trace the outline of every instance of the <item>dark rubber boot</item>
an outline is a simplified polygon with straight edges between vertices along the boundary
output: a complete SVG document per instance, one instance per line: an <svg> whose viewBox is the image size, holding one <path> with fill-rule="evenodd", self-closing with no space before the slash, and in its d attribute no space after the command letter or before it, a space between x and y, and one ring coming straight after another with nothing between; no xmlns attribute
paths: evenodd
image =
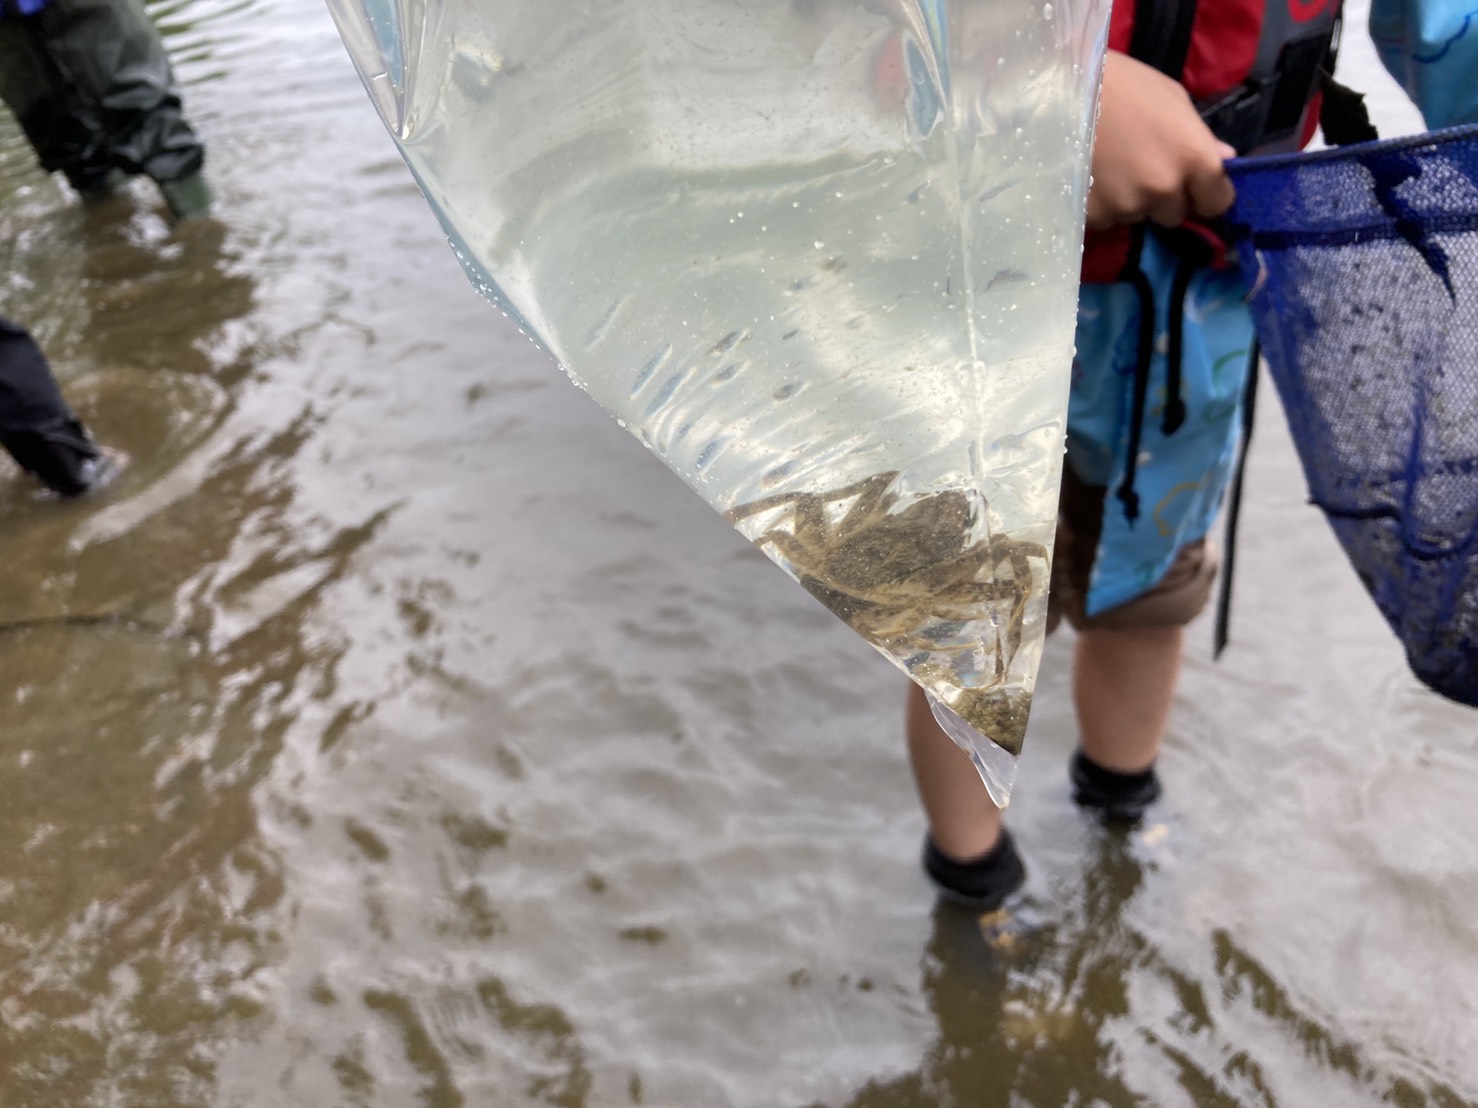
<svg viewBox="0 0 1478 1108"><path fill-rule="evenodd" d="M0 444L12 457L20 467L58 495L64 497L79 496L107 483L118 471L117 463L97 447L78 420L73 419L30 430L0 432Z"/></svg>
<svg viewBox="0 0 1478 1108"><path fill-rule="evenodd" d="M159 188L174 218L180 220L204 217L212 211L216 197L202 173L196 172L180 179L159 182Z"/></svg>

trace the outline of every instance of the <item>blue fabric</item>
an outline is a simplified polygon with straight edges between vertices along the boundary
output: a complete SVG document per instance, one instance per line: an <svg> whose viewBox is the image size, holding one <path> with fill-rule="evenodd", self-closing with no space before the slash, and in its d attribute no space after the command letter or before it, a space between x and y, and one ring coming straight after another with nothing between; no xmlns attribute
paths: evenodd
<svg viewBox="0 0 1478 1108"><path fill-rule="evenodd" d="M1243 270L1256 289L1250 303L1265 357L1279 392L1315 504L1324 511L1353 567L1402 643L1414 673L1442 695L1478 707L1478 126L1402 140L1362 144L1309 154L1229 163L1238 198L1229 217Z"/></svg>
<svg viewBox="0 0 1478 1108"><path fill-rule="evenodd" d="M1383 64L1418 106L1429 128L1439 128L1478 121L1478 0L1372 0L1369 19L1370 34Z"/></svg>
<svg viewBox="0 0 1478 1108"><path fill-rule="evenodd" d="M1252 343L1252 323L1244 303L1245 287L1238 272L1201 269L1191 280L1185 300L1181 395L1188 408L1182 427L1167 436L1160 425L1168 392L1166 356L1170 315L1181 307L1170 303L1178 257L1153 235L1148 236L1139 263L1155 291L1156 337L1135 482L1142 508L1132 523L1114 494L1125 479L1139 342L1140 300L1131 284L1084 285L1080 288L1074 364L1068 416L1068 463L1086 483L1107 488L1102 533L1089 583L1087 611L1091 617L1148 592L1165 575L1181 547L1207 535L1217 515L1237 456L1241 400Z"/></svg>
<svg viewBox="0 0 1478 1108"><path fill-rule="evenodd" d="M0 16L29 15L34 15L45 7L48 0L0 0Z"/></svg>

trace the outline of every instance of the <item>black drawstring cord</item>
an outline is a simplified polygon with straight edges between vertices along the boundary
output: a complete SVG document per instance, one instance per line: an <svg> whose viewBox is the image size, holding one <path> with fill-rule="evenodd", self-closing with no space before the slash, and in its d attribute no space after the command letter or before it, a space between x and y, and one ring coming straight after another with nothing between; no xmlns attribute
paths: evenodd
<svg viewBox="0 0 1478 1108"><path fill-rule="evenodd" d="M1233 574L1235 563L1237 531L1243 494L1246 464L1254 425L1255 405L1260 364L1260 348L1255 340L1251 352L1243 399L1240 450L1228 496L1226 512L1223 561L1213 637L1213 657L1218 660L1228 643Z"/></svg>
<svg viewBox="0 0 1478 1108"><path fill-rule="evenodd" d="M1183 425L1187 416L1187 410L1183 395L1183 359L1185 307L1191 284L1196 274L1210 266L1217 252L1208 240L1193 231L1183 231L1161 239L1170 245L1177 257L1177 268L1172 282L1168 326L1167 371L1167 399L1162 418L1162 432L1167 436L1174 433Z"/></svg>
<svg viewBox="0 0 1478 1108"><path fill-rule="evenodd" d="M1190 284L1199 265L1198 261L1186 254L1180 254L1172 285L1169 306L1167 364L1167 398L1162 415L1161 430L1166 437L1176 432L1184 423L1187 413L1186 405L1183 397L1182 368L1185 302Z"/></svg>
<svg viewBox="0 0 1478 1108"><path fill-rule="evenodd" d="M1129 437L1124 477L1115 495L1123 506L1126 518L1132 524L1139 516L1139 497L1134 487L1140 449L1156 333L1156 312L1154 291L1147 276L1137 266L1131 274L1130 282L1135 289L1140 305L1139 337L1129 429Z"/></svg>

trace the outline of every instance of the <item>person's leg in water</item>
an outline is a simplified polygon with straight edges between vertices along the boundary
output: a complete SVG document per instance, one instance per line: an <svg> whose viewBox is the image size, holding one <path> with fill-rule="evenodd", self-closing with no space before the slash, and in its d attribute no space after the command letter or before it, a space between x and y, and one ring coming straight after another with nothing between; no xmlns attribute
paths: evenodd
<svg viewBox="0 0 1478 1108"><path fill-rule="evenodd" d="M71 186L86 200L100 199L110 194L125 176L115 168L105 147L103 126L95 113L70 86L49 55L38 16L0 18L0 98L15 115L44 172L62 172Z"/></svg>
<svg viewBox="0 0 1478 1108"><path fill-rule="evenodd" d="M1067 471L1054 558L1051 627L1064 615L1075 627L1072 692L1080 738L1069 769L1075 803L1110 824L1134 824L1161 793L1155 762L1165 735L1180 668L1184 626L1206 605L1216 563L1203 539L1183 547L1163 578L1143 596L1097 618L1088 618L1082 607L1098 537L1097 516L1104 502L1103 490L1085 486ZM921 689L910 685L906 729L911 762L929 828L924 850L924 868L944 896L982 910L998 906L1024 882L1025 869L995 807L969 758L937 724Z"/></svg>
<svg viewBox="0 0 1478 1108"><path fill-rule="evenodd" d="M1072 774L1075 801L1111 822L1133 823L1161 791L1153 766L1164 737L1179 670L1183 632L1179 626L1125 630L1088 630L1080 633L1074 647L1073 696L1080 732L1080 747L1073 759ZM946 896L984 911L998 906L1024 882L1024 867L1004 826L1001 810L992 802L969 757L937 724L921 688L909 685L906 728L910 759L929 829L925 847L924 868Z"/></svg>
<svg viewBox="0 0 1478 1108"><path fill-rule="evenodd" d="M1025 868L1002 821L1002 811L994 805L969 756L948 735L935 720L922 688L909 683L905 729L911 765L928 825L923 857L924 869L944 896L981 912L996 909L1025 882Z"/></svg>
<svg viewBox="0 0 1478 1108"><path fill-rule="evenodd" d="M0 317L0 444L21 468L61 497L77 496L107 484L120 471L120 458L100 449L62 396L43 353L25 329Z"/></svg>
<svg viewBox="0 0 1478 1108"><path fill-rule="evenodd" d="M1079 633L1074 648L1072 686L1080 742L1070 770L1077 803L1096 810L1111 821L1134 822L1161 793L1154 767L1165 733L1179 675L1184 636L1182 625L1086 629Z"/></svg>
<svg viewBox="0 0 1478 1108"><path fill-rule="evenodd" d="M203 175L205 148L184 115L181 96L161 35L138 0L50 0L35 19L50 58L95 115L103 130L102 140L113 165L129 173L146 175L155 181L176 219L207 215L215 199Z"/></svg>
<svg viewBox="0 0 1478 1108"><path fill-rule="evenodd" d="M1156 767L1178 681L1185 627L1206 607L1216 572L1216 560L1205 537L1216 519L1240 445L1240 409L1254 337L1244 289L1235 273L1197 269L1183 287L1186 259L1150 235L1136 263L1150 285L1161 321L1181 312L1178 377L1173 390L1187 416L1177 423L1133 406L1147 396L1172 395L1168 335L1164 353L1145 358L1143 291L1124 282L1082 286L1049 603L1048 625L1065 616L1076 630L1071 691L1080 734L1069 772L1074 802L1108 823L1133 824L1162 792ZM1000 818L968 759L935 723L922 692L911 690L907 740L930 829L923 862L943 894L955 899L1004 901L1022 868Z"/></svg>

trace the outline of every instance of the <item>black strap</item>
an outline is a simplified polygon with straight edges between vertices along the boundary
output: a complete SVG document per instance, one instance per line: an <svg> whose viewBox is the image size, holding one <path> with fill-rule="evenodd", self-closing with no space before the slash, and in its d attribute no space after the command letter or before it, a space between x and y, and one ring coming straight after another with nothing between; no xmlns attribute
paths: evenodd
<svg viewBox="0 0 1478 1108"><path fill-rule="evenodd" d="M1166 400L1162 416L1161 430L1166 437L1176 432L1183 424L1187 414L1183 394L1183 366L1184 306L1190 283L1197 268L1187 257L1178 260L1172 284L1168 325Z"/></svg>
<svg viewBox="0 0 1478 1108"><path fill-rule="evenodd" d="M1138 343L1124 477L1114 496L1122 503L1126 519L1132 525L1138 517L1140 501L1135 484L1156 331L1156 307L1153 287L1144 273L1136 264L1128 279L1135 289L1140 306Z"/></svg>
<svg viewBox="0 0 1478 1108"><path fill-rule="evenodd" d="M1213 252L1210 242L1194 232L1174 232L1140 227L1134 244L1132 266L1124 279L1135 289L1140 309L1133 396L1131 401L1128 444L1126 451L1124 477L1116 493L1131 525L1138 516L1139 498L1135 486L1156 339L1157 309L1153 285L1138 263L1148 234L1171 249L1177 260L1168 302L1168 346L1166 352L1166 399L1161 417L1161 433L1167 437L1179 431L1188 416L1183 390L1184 309L1192 279L1210 262Z"/></svg>
<svg viewBox="0 0 1478 1108"><path fill-rule="evenodd" d="M1196 0L1137 0L1128 55L1179 81L1190 47L1197 6Z"/></svg>
<svg viewBox="0 0 1478 1108"><path fill-rule="evenodd" d="M1229 640L1230 611L1236 551L1236 540L1245 476L1245 470L1253 429L1258 379L1260 368L1260 347L1254 340L1243 398L1242 431L1239 455L1228 495L1225 526L1224 550L1213 640L1213 658L1219 659Z"/></svg>
<svg viewBox="0 0 1478 1108"><path fill-rule="evenodd" d="M1341 84L1326 72L1321 74L1322 90L1320 125L1326 144L1340 146L1376 140L1380 137L1370 119L1364 95Z"/></svg>
<svg viewBox="0 0 1478 1108"><path fill-rule="evenodd" d="M1193 231L1160 233L1160 238L1173 248L1177 261L1170 294L1168 327L1167 368L1167 397L1162 416L1161 432L1167 436L1176 432L1184 423L1187 413L1183 395L1183 360L1185 303L1193 277L1213 261L1214 250L1207 240Z"/></svg>

